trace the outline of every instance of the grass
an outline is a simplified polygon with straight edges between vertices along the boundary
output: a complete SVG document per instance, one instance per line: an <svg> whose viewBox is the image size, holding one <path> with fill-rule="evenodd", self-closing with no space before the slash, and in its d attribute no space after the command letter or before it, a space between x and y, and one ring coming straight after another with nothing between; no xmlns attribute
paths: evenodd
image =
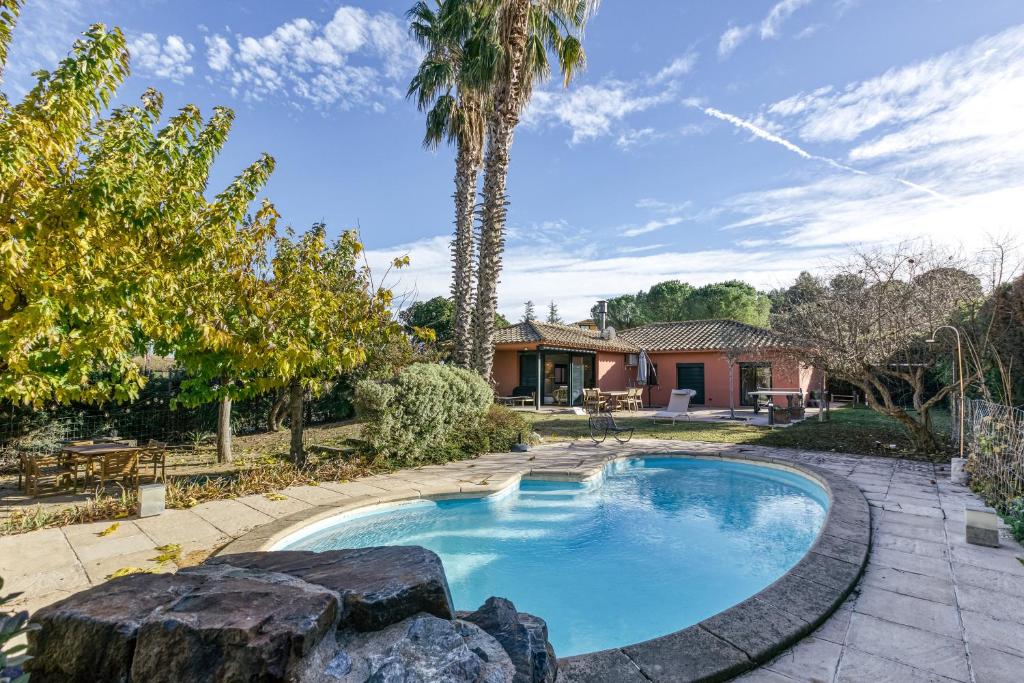
<svg viewBox="0 0 1024 683"><path fill-rule="evenodd" d="M831 420L823 423L814 418L782 428L769 429L740 422L699 422L655 423L649 418L616 417L620 426L635 427L635 438L663 439L744 444L909 458L937 461L949 458L945 453L915 453L904 428L895 421L866 408L843 408L831 411ZM589 438L587 416L542 414L527 414L535 431L547 440L569 440ZM933 412L937 433L948 433L949 413Z"/></svg>

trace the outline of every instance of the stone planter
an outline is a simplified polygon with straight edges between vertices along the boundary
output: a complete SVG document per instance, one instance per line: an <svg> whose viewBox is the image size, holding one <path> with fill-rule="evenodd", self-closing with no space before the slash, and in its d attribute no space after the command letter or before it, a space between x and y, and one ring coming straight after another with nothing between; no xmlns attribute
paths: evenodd
<svg viewBox="0 0 1024 683"><path fill-rule="evenodd" d="M788 424L791 420L791 415L788 408L774 407L773 410L773 418L774 424Z"/></svg>

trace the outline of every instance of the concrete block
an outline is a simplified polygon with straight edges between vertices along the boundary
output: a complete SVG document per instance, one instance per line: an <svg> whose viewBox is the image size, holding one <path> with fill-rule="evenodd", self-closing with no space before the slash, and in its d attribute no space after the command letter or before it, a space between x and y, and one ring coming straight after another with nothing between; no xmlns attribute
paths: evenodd
<svg viewBox="0 0 1024 683"><path fill-rule="evenodd" d="M973 505L965 505L965 534L967 542L971 544L995 547L999 547L999 518L995 510L988 507Z"/></svg>
<svg viewBox="0 0 1024 683"><path fill-rule="evenodd" d="M165 509L166 495L165 485L162 483L154 483L150 484L144 484L139 486L139 511L140 517L149 517L158 515L163 513Z"/></svg>
<svg viewBox="0 0 1024 683"><path fill-rule="evenodd" d="M967 485L967 473L964 468L967 462L966 458L953 457L951 461L950 478L953 483L961 485Z"/></svg>

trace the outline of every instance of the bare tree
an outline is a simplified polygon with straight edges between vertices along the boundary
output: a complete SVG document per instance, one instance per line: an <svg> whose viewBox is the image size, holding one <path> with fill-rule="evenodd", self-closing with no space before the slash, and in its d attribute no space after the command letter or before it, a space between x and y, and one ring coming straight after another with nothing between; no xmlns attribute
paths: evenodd
<svg viewBox="0 0 1024 683"><path fill-rule="evenodd" d="M983 298L981 282L955 256L915 244L904 244L890 249L860 252L835 267L827 278L819 278L819 288L806 288L814 294L803 301L795 301L774 319L774 328L798 342L803 362L816 365L863 391L867 406L898 421L906 428L916 451L933 452L939 447L931 426L931 410L957 386L954 382L933 390L925 378L946 351L926 342L940 326L948 324L954 315L965 306L974 305ZM910 389L911 406L902 405L898 393L901 388Z"/></svg>

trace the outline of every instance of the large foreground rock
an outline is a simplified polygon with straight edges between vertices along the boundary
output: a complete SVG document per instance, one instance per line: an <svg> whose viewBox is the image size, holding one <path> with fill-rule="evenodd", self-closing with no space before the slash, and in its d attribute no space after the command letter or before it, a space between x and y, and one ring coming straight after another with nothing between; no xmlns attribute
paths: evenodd
<svg viewBox="0 0 1024 683"><path fill-rule="evenodd" d="M284 573L335 591L341 596L344 608L340 624L364 631L378 630L422 611L444 619L453 619L454 609L442 564L437 555L422 547L401 547L397 546L338 550L319 553L307 551L292 551L243 553L212 558L207 564L224 564Z"/></svg>
<svg viewBox="0 0 1024 683"><path fill-rule="evenodd" d="M492 596L476 612L459 614L460 618L478 626L498 641L510 657L516 671L514 683L554 683L557 676L557 661L553 647L548 640L547 626L543 620L530 614L517 612L515 606L507 599Z"/></svg>
<svg viewBox="0 0 1024 683"><path fill-rule="evenodd" d="M515 670L509 656L493 638L474 625L464 622L444 620L428 615L418 615L373 633L353 632L340 640L341 650L331 664L335 675L341 674L340 683L513 683Z"/></svg>
<svg viewBox="0 0 1024 683"><path fill-rule="evenodd" d="M29 634L31 660L26 665L33 682L165 682L348 683L549 683L554 680L556 663L543 620L517 612L509 601L493 597L464 620L454 618L446 579L437 556L422 548L375 548L358 551L257 553L221 557L205 565L170 574L128 576L99 585L40 610L32 619L42 628Z"/></svg>

